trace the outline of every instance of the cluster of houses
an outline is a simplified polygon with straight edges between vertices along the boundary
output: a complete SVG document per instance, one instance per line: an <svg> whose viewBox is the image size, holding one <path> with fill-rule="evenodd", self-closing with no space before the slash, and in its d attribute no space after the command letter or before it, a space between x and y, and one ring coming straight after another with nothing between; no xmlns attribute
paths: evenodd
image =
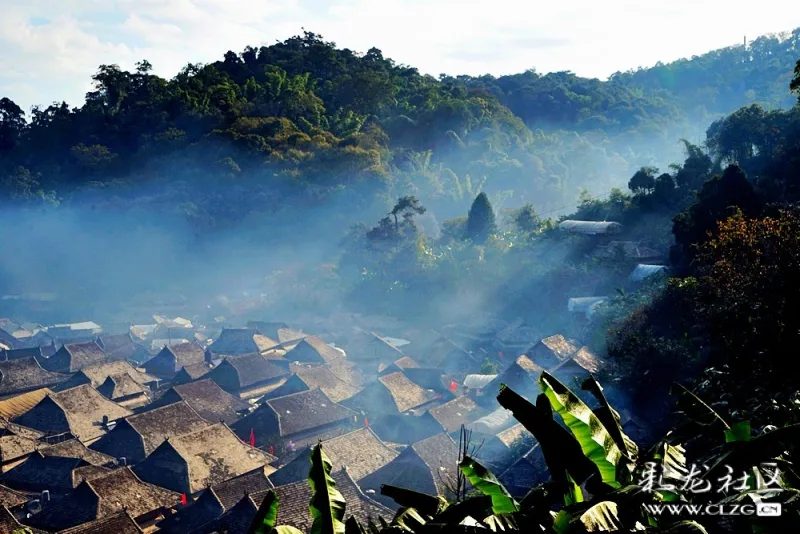
<svg viewBox="0 0 800 534"><path fill-rule="evenodd" d="M641 241L631 241L619 240L620 235L624 233L624 228L619 222L566 220L559 223L559 227L562 231L572 234L588 236L595 241L595 245L588 257L599 260L613 260L632 269L627 278L629 284L636 285L655 275L666 271L665 256L660 252L649 247L643 245ZM604 294L600 296L584 296L569 298L567 303L568 311L576 317L590 319L599 305L610 298Z"/></svg>
<svg viewBox="0 0 800 534"><path fill-rule="evenodd" d="M185 319L154 316L153 325L99 325L93 322L48 326L0 320L0 533L27 527L33 532L105 533L245 533L267 491L275 490L281 500L278 522L304 530L310 528L308 471L310 449L320 440L334 467L333 478L347 501L347 513L364 522L390 520L399 506L380 492L385 483L451 499L457 489L458 442L463 429L469 431L470 451L496 474L514 496L524 496L528 489L549 477L536 441L495 399L501 382L533 400L538 393L537 379L544 369L570 385L605 365L586 347L559 334L536 339L534 330L519 321L509 324L497 322L479 331L404 332L401 340L349 325L344 331L308 333L283 323L252 321L239 328L205 328ZM496 364L498 374L482 374L487 360ZM624 414L628 426L636 421Z"/></svg>

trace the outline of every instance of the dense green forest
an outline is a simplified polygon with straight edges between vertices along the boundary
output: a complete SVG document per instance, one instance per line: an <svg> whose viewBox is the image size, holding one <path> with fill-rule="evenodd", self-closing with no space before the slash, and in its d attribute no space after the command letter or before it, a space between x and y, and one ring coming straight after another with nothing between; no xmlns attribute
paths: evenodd
<svg viewBox="0 0 800 534"><path fill-rule="evenodd" d="M539 75L533 71L505 77L424 76L412 67L396 64L373 48L363 54L340 48L310 32L274 45L226 53L223 60L207 65L188 65L170 81L151 74L151 63L143 59L132 73L111 65L102 65L93 78L95 89L77 109L56 103L26 112L6 98L0 102L0 194L4 199L52 203L89 201L127 210L165 207L190 221L200 233L232 227L254 215L294 222L301 207L318 207L339 201L374 215L392 206L397 197L418 196L440 219L461 214L480 190L488 193L496 209L532 203L540 213L571 207L584 188L601 195L642 166L666 165L680 159L680 137L699 140L710 121L745 104L760 103L766 110L788 106L787 75L797 54L799 31L788 35L763 37L746 46L731 47L687 60L615 75L607 82L581 78L568 72ZM345 225L353 222L352 209L345 214L335 210L330 214Z"/></svg>

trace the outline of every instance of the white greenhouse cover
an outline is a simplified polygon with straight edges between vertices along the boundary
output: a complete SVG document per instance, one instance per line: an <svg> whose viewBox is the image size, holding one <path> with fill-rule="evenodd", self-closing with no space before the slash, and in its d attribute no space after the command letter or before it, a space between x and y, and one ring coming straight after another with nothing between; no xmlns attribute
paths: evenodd
<svg viewBox="0 0 800 534"><path fill-rule="evenodd" d="M639 264L635 268L630 275L629 278L632 281L641 281L659 272L663 271L667 268L662 265Z"/></svg>
<svg viewBox="0 0 800 534"><path fill-rule="evenodd" d="M498 376L494 374L489 375L475 374L469 374L464 378L463 386L470 389L480 389L484 387Z"/></svg>

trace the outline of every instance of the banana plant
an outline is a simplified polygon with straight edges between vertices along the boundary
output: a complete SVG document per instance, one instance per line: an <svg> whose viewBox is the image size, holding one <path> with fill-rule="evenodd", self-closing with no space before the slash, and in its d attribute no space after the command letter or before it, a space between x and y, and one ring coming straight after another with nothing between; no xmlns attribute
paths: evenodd
<svg viewBox="0 0 800 534"><path fill-rule="evenodd" d="M335 482L331 476L332 465L322 448L321 440L311 451L310 458L311 467L309 471L308 480L312 493L309 509L314 521L309 534L361 534L363 528L356 522L350 526L349 533L343 520L346 508L346 503L342 495L335 487ZM270 490L265 496L248 531L248 534L303 534L297 528L287 525L275 525L278 515L279 498L275 491Z"/></svg>
<svg viewBox="0 0 800 534"><path fill-rule="evenodd" d="M312 492L312 497L309 508L313 519L311 534L344 534L345 530L344 518L346 503L342 495L336 488L335 482L331 476L332 464L323 451L321 440L311 452L311 466L308 479Z"/></svg>
<svg viewBox="0 0 800 534"><path fill-rule="evenodd" d="M580 444L581 450L597 467L604 483L617 489L624 483L629 482L633 464L621 434L616 441L611 433L592 410L576 395L568 388L545 370L539 378L539 385L555 410ZM611 427L616 428L616 422ZM625 469L618 469L621 465ZM618 444L622 443L622 449Z"/></svg>
<svg viewBox="0 0 800 534"><path fill-rule="evenodd" d="M508 514L519 511L519 505L513 498L506 489L491 472L477 461L469 456L465 456L459 465L460 469L474 487L483 494L490 497L492 501L492 509L495 514Z"/></svg>
<svg viewBox="0 0 800 534"><path fill-rule="evenodd" d="M537 440L552 480L533 489L520 501L515 500L494 474L467 454L457 466L479 495L449 504L442 498L388 485L381 486L381 493L394 499L401 507L390 523L380 517L362 526L353 516L343 523L346 505L330 475L332 467L320 443L312 450L309 477L312 495L309 509L314 520L310 534L477 534L490 532L542 532L548 534L575 534L589 532L649 532L653 534L708 534L704 527L694 521L678 521L647 516L642 505L654 498L669 502L687 499L679 491L654 493L630 481L639 455L638 446L621 430L619 414L610 406L599 384L592 377L581 385L597 399L599 407L591 409L563 384L544 371L539 380L542 392L533 404L502 384L497 399ZM762 460L775 458L792 468L781 456L788 446L800 440L800 425L776 429L753 438L748 423L729 424L707 404L687 390L681 390L685 395L683 406L710 429L724 429L725 433L714 432L721 445L713 457L712 469L731 464L747 468ZM686 449L670 435L642 458L656 464L667 480L678 481L687 476ZM268 491L248 534L298 534L298 530L289 526L275 526L278 514L278 496ZM722 503L737 503L752 496L746 491L724 498ZM786 487L790 499L800 500L800 492ZM753 468L753 480L762 480L759 469ZM555 422L554 414L558 414L565 426Z"/></svg>
<svg viewBox="0 0 800 534"><path fill-rule="evenodd" d="M552 408L546 395L540 394L535 406L502 383L497 398L500 405L512 412L513 416L535 437L541 448L556 492L564 496L574 492L575 484L587 487L591 493L602 493L614 488L604 489L602 477L597 465L583 453L580 443L563 427L553 419Z"/></svg>
<svg viewBox="0 0 800 534"><path fill-rule="evenodd" d="M270 534L274 528L277 520L279 499L274 490L268 491L259 507L253 522L247 534Z"/></svg>

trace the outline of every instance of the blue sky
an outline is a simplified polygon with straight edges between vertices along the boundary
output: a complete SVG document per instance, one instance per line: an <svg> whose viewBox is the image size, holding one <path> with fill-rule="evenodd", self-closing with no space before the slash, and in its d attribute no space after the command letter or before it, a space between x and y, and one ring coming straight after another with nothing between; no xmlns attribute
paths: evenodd
<svg viewBox="0 0 800 534"><path fill-rule="evenodd" d="M4 0L0 22L0 95L12 98L26 111L33 105L65 100L71 105L79 105L90 88L90 78L100 64L116 64L129 69L140 59L149 59L158 75L172 77L184 64L215 61L228 50L240 51L247 45L269 44L301 32L301 26L350 49L365 51L374 45L387 56L431 74L506 74L533 68L540 72L570 70L581 75L603 78L614 72L698 54L763 34L800 28L800 12L785 0L763 0L755 6L717 0L581 0L544 2L528 0L272 0Z"/></svg>

